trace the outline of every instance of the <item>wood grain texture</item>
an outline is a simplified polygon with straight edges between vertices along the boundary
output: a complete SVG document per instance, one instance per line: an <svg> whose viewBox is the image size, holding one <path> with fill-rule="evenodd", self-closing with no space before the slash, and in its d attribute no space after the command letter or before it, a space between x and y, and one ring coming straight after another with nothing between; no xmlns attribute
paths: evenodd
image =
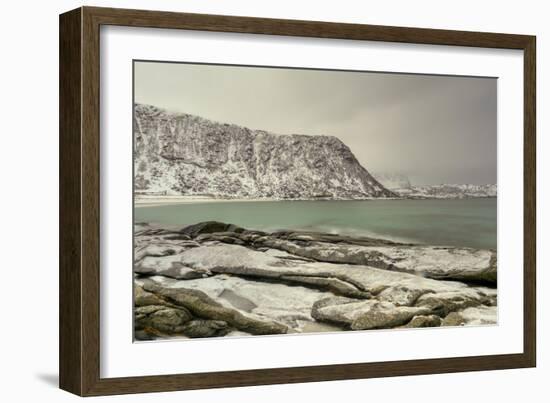
<svg viewBox="0 0 550 403"><path fill-rule="evenodd" d="M325 38L359 40L447 45L453 45L495 48L523 49L530 36L494 33L445 30L354 24L348 24L327 22L228 16L170 12L86 7L85 9L104 25L117 25L210 31L295 36Z"/></svg>
<svg viewBox="0 0 550 403"><path fill-rule="evenodd" d="M60 18L60 335L60 388L84 396L285 383L307 382L407 375L531 367L536 364L536 314L535 305L536 251L535 210L536 204L535 119L536 103L535 40L533 36L364 25L164 12L85 7L63 14ZM100 199L99 70L99 35L101 25L113 25L312 37L496 48L522 49L524 53L524 269L524 352L519 354L319 366L121 378L100 378L100 233L99 229Z"/></svg>
<svg viewBox="0 0 550 403"><path fill-rule="evenodd" d="M536 41L535 37L530 37L524 49L524 352L525 358L532 366L536 366Z"/></svg>
<svg viewBox="0 0 550 403"><path fill-rule="evenodd" d="M85 394L89 393L97 382L100 372L100 219L100 166L99 91L100 84L99 51L99 25L91 18L87 9L83 7L82 12L82 99L83 107L82 112L82 212L82 276L83 280L82 297L82 324L83 362L82 387Z"/></svg>
<svg viewBox="0 0 550 403"><path fill-rule="evenodd" d="M60 387L76 394L81 394L82 360L82 322L81 299L82 269L80 264L81 254L81 176L80 172L81 148L81 112L82 108L80 91L81 81L81 10L78 9L60 16L59 60L60 64L59 79L60 102L59 107L59 165L60 169L59 176L60 186L59 201L59 262L60 266L59 281L59 323L60 329L59 352L60 372L59 377Z"/></svg>

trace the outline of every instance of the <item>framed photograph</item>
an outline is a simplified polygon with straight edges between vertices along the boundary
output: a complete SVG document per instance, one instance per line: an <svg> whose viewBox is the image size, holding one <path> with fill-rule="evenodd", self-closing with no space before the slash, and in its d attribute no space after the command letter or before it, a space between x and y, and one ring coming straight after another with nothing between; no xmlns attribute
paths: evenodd
<svg viewBox="0 0 550 403"><path fill-rule="evenodd" d="M84 7L60 15L60 388L84 396L532 367L536 364L535 225L535 36Z"/></svg>

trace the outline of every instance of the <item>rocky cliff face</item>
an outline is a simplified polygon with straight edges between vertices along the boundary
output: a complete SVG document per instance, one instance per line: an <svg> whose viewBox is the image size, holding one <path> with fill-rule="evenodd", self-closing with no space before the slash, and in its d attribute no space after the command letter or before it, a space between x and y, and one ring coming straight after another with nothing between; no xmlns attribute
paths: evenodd
<svg viewBox="0 0 550 403"><path fill-rule="evenodd" d="M362 167L348 147L338 139L332 136L278 135L259 130L253 130L235 125L219 123L188 114L171 113L153 106L137 104L134 110L134 141L135 185L137 194L202 195L214 197L229 198L313 199L318 198L343 199L359 199L377 197L392 197L396 195L385 188Z"/></svg>

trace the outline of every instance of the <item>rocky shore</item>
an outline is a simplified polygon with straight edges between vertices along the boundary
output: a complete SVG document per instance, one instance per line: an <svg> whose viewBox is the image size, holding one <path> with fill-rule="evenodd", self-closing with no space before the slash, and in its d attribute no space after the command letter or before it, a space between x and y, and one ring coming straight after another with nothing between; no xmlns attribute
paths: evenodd
<svg viewBox="0 0 550 403"><path fill-rule="evenodd" d="M134 301L135 340L148 340L178 337L190 338L400 328L496 324L497 319L497 260L495 251L464 248L397 243L387 240L312 232L281 231L270 233L245 229L235 225L217 222L203 222L177 230L158 228L145 224L135 224Z"/></svg>

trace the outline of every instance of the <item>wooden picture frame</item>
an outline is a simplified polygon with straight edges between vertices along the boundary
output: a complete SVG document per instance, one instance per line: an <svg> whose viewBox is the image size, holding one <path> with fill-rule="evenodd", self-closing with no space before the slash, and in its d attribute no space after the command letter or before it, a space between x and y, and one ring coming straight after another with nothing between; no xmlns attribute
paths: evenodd
<svg viewBox="0 0 550 403"><path fill-rule="evenodd" d="M517 368L534 367L536 363L536 271L536 175L535 171L536 53L535 36L319 22L134 10L82 7L60 15L60 312L60 388L78 395L85 396L290 383ZM523 284L524 306L523 353L499 355L299 367L115 378L100 378L100 319L99 300L100 286L99 269L100 225L99 118L100 30L101 25L161 28L343 39L524 50L524 251Z"/></svg>

